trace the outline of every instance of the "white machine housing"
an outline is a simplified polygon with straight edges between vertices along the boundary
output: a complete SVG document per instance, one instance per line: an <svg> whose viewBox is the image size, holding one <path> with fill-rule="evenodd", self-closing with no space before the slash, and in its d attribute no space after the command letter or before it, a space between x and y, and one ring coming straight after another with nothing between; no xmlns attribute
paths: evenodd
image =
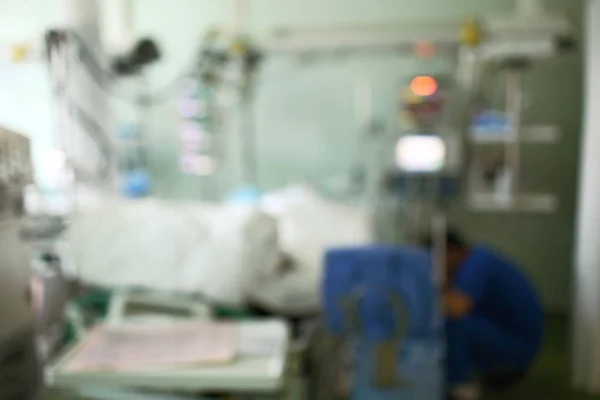
<svg viewBox="0 0 600 400"><path fill-rule="evenodd" d="M24 136L6 129L0 128L0 251L2 258L0 265L0 385L3 399L30 399L38 386L37 360L34 343L32 310L29 301L30 263L29 265L29 248L20 238L22 202L24 188L32 180L32 170L29 139Z"/></svg>

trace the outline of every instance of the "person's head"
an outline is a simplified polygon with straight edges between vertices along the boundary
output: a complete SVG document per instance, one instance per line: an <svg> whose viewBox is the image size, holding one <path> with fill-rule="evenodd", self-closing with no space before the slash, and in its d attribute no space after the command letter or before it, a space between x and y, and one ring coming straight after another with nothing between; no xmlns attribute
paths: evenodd
<svg viewBox="0 0 600 400"><path fill-rule="evenodd" d="M445 261L447 270L451 273L456 270L468 255L469 247L468 243L463 238L461 234L452 229L448 229L445 236L446 243L445 244L446 248ZM427 249L433 249L434 243L434 238L430 235L422 243Z"/></svg>

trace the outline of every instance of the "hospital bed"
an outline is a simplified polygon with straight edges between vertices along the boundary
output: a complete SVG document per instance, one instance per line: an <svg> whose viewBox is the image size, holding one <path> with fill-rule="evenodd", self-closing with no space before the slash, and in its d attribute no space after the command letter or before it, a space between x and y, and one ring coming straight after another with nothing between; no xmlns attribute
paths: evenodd
<svg viewBox="0 0 600 400"><path fill-rule="evenodd" d="M205 320L210 318L210 311L202 299L212 299L210 303L244 307L250 298L264 308L279 311L283 315L297 315L298 309L315 310L319 305L320 266L323 249L334 243L361 243L369 240L369 218L361 212L325 200L303 188L277 199L278 211L271 215L252 207L187 205L178 207L169 203L154 201L118 204L97 210L78 224L71 223L68 238L72 250L69 271L80 281L95 286L115 290L104 323L113 325L180 320ZM77 347L68 350L46 367L46 380L52 387L77 389L95 386L192 393L221 392L284 397L292 381L301 385L305 371L300 367L312 342L311 337L316 329L302 330L300 341L291 342L292 328L281 320L234 322L238 335L238 358L228 365L217 367L109 373L84 373L70 371L67 366L77 352ZM276 265L282 252L280 246L297 257L299 268L288 274L281 274ZM75 323L77 342L83 342L88 337L83 324ZM310 240L298 236L297 231L311 232ZM119 231L120 241L113 244L114 233ZM319 235L314 235L315 226L323 226ZM167 229L175 233L166 237L163 232ZM289 202L295 207L284 213ZM307 216L319 215L317 222ZM218 271L209 268L213 265L219 265ZM347 229L338 229L342 221Z"/></svg>

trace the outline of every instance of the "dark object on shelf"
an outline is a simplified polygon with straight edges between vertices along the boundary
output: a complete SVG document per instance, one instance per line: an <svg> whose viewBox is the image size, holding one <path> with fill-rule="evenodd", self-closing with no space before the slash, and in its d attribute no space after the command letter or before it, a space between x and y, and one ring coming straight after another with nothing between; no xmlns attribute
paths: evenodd
<svg viewBox="0 0 600 400"><path fill-rule="evenodd" d="M161 53L159 48L155 41L149 38L145 38L140 40L129 54L117 58L113 64L113 69L116 74L120 76L131 76L139 73L143 67L145 67L157 61L161 58Z"/></svg>

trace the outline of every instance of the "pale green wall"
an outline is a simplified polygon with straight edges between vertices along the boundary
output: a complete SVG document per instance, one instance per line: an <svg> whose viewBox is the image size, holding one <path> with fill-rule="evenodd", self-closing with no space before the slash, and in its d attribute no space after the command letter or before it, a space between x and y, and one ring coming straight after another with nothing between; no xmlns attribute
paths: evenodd
<svg viewBox="0 0 600 400"><path fill-rule="evenodd" d="M54 127L51 103L51 92L48 82L46 71L43 64L30 64L28 65L0 65L0 125L33 138L32 147L32 156L36 164L36 174L39 181L46 181L48 177L44 172L42 162L45 158L48 149L53 146L53 131Z"/></svg>
<svg viewBox="0 0 600 400"><path fill-rule="evenodd" d="M377 113L386 118L389 128L395 127L397 83L402 78L416 72L415 64L406 58L391 55L366 58L360 56L328 57L304 66L296 59L278 58L268 61L261 72L257 104L257 127L259 139L260 184L271 188L297 179L327 181L347 173L357 159L356 126L353 116L352 85L357 78L372 78L375 90ZM316 26L382 23L393 23L401 19L437 16L462 16L468 13L505 12L511 9L511 4L506 2L464 0L444 2L433 0L420 1L366 0L291 1L252 0L249 32L259 33L286 26ZM167 50L167 60L154 72L155 82L167 81L181 65L187 63L198 40L209 26L227 24L230 18L230 2L203 0L180 0L166 4L158 0L139 0L137 25L142 33L149 33L158 38ZM194 198L201 190L198 178L180 178L176 165L177 143L171 139L176 121L175 104L154 109L155 138L154 167L161 177L159 189L164 194Z"/></svg>
<svg viewBox="0 0 600 400"><path fill-rule="evenodd" d="M356 56L326 58L306 65L292 59L272 59L263 68L257 104L261 186L272 187L299 180L323 182L345 174L357 159L356 127L353 119L352 83L358 76L373 79L376 97L376 112L385 118L390 128L394 126L397 80L415 72L415 64L393 55L367 58ZM527 215L500 216L468 213L458 205L453 212L453 219L463 225L471 236L485 240L505 250L523 263L539 285L548 305L554 308L564 308L568 305L571 272L573 219L580 124L581 94L581 65L580 54L551 61L536 68L527 85L536 102L527 118L532 121L556 123L563 129L564 137L560 145L527 152L528 165L537 166L530 178L539 183L540 189L559 193L561 206L556 214L539 216ZM506 12L512 9L512 2L493 0L285 0L252 0L250 30L256 34L280 26L313 26L393 22L408 18ZM154 73L158 83L172 76L179 66L188 60L197 40L207 27L228 22L228 2L209 0L139 0L138 24L141 32L153 34L166 48L166 61ZM159 185L162 194L178 197L195 197L200 193L198 179L181 177L177 171L175 131L176 116L172 105L155 109L152 159L160 180ZM576 0L551 1L552 9L567 12L577 24L580 20L581 2Z"/></svg>
<svg viewBox="0 0 600 400"><path fill-rule="evenodd" d="M299 180L324 182L344 175L357 160L356 127L353 120L352 83L358 76L372 79L375 89L377 114L384 117L390 130L395 126L397 81L416 71L415 63L391 56L326 58L308 66L289 59L270 60L263 68L257 104L261 185L272 187ZM535 278L549 306L561 308L568 304L572 259L571 255L581 101L581 62L579 54L551 61L536 69L529 86L536 101L528 119L556 123L563 129L564 137L560 145L527 153L531 164L538 163L534 176L541 188L560 194L561 207L559 213L542 216L520 215L511 216L473 215L457 207L453 213L454 219L463 223L471 235L487 240L517 257ZM504 0L252 0L249 30L257 34L281 26L316 26L375 23L391 23L409 18L507 12L512 9L513 2ZM136 22L139 32L157 37L165 51L165 59L152 73L152 81L157 87L178 73L181 67L188 63L199 39L209 27L225 25L230 19L230 2L223 0L137 0ZM177 121L174 100L152 110L150 137L152 169L156 174L160 195L178 198L197 198L201 192L198 179L181 176L177 169ZM51 2L43 0L11 1L13 5L0 13L0 42L36 36L50 18ZM38 143L50 143L48 124L44 119L38 122L19 122ZM551 0L552 9L567 11L577 23L581 20L581 0ZM45 90L33 80L16 88L8 89L7 77L0 74L0 88L8 100L12 91L22 91L25 86L42 94ZM34 95L19 102L41 110ZM16 113L0 109L0 120L10 120Z"/></svg>
<svg viewBox="0 0 600 400"><path fill-rule="evenodd" d="M0 125L29 136L33 139L33 156L37 166L36 170L38 178L43 181L47 178L41 164L48 149L54 146L53 131L54 127L53 123L50 86L47 77L46 69L43 63L36 62L17 65L5 63L0 63ZM37 39L41 36L51 17L52 11L52 5L50 1L38 0L10 0L2 3L0 11L0 49L4 52L3 56L8 55L8 48L10 44Z"/></svg>

